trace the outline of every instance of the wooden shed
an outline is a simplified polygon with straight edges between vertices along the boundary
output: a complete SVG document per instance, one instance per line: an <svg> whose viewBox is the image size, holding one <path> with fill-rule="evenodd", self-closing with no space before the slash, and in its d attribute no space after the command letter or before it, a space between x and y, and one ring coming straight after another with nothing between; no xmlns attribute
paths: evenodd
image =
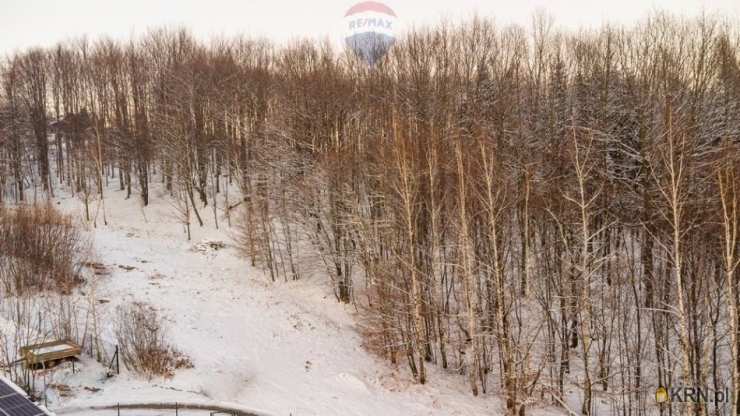
<svg viewBox="0 0 740 416"><path fill-rule="evenodd" d="M49 342L24 346L20 350L21 355L25 361L26 366L32 368L44 367L45 368L52 366L63 360L75 357L81 354L81 347L75 343L69 340L59 340Z"/></svg>

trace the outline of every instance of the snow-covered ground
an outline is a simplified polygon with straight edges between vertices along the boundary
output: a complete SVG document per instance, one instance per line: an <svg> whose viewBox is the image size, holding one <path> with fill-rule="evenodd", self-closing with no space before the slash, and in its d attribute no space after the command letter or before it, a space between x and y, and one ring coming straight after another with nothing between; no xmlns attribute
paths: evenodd
<svg viewBox="0 0 740 416"><path fill-rule="evenodd" d="M110 302L98 304L104 335L110 336L117 305L138 301L153 304L167 320L172 344L191 358L195 368L179 370L172 379L147 380L122 370L122 374L106 380L102 366L91 360L82 360L75 375L65 365L55 371L53 382L71 387L67 397L51 396L50 408L57 410L120 403L162 402L220 403L261 410L268 415L319 416L340 415L344 416L487 415L503 413L500 401L490 394L475 398L469 392L462 377L435 369L427 385L416 385L404 367L394 368L388 363L364 350L356 328L354 307L338 304L321 276L290 283L274 283L261 271L250 266L230 243L229 229L216 230L208 213L204 213L205 227L192 226L193 238L189 243L166 198L154 190L150 207L142 208L137 197L125 201L123 192L109 190L106 195L107 226L102 225L102 213L98 215L97 228L90 228L97 260L112 272L98 280L97 297ZM55 199L58 207L82 220L85 211L79 199L65 196ZM224 241L228 245L222 250L197 250L197 243L207 239ZM123 415L173 414L169 412L129 412ZM67 414L115 414L111 412L75 411Z"/></svg>

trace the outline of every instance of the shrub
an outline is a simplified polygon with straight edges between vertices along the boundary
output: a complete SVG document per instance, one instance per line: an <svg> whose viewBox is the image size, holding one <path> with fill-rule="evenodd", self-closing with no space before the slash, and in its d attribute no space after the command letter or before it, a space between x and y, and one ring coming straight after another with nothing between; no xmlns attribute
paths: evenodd
<svg viewBox="0 0 740 416"><path fill-rule="evenodd" d="M116 335L122 360L128 370L144 375L150 378L155 376L172 377L176 369L193 367L189 358L167 343L167 330L161 317L151 306L140 303L129 304L118 308L118 317L116 325Z"/></svg>
<svg viewBox="0 0 740 416"><path fill-rule="evenodd" d="M42 207L20 207L12 209L0 209L0 283L7 293L21 294L30 290L52 290L67 294L75 286L82 282L79 271L90 248L89 241L72 221L70 217L60 213L50 206Z"/></svg>

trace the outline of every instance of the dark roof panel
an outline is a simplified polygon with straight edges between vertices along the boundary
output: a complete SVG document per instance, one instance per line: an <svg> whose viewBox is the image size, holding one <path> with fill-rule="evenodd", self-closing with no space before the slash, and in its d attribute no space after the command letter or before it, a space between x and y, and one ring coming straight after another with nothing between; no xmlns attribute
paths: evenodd
<svg viewBox="0 0 740 416"><path fill-rule="evenodd" d="M3 397L12 394L17 393L16 390L6 384L1 380L0 381L0 397Z"/></svg>
<svg viewBox="0 0 740 416"><path fill-rule="evenodd" d="M0 378L0 416L46 416L47 413L16 390L10 382Z"/></svg>

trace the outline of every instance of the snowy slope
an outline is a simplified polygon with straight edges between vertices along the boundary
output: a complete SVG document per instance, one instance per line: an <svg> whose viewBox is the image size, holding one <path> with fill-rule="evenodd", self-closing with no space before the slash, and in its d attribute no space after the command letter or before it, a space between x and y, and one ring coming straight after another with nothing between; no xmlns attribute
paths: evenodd
<svg viewBox="0 0 740 416"><path fill-rule="evenodd" d="M363 349L354 322L354 307L338 304L320 277L292 283L271 283L265 274L249 265L230 244L229 230L217 230L209 223L205 228L193 227L193 240L189 243L164 196L154 194L152 206L142 208L137 197L125 201L123 193L109 190L106 196L107 227L102 225L102 214L98 215L97 228L91 228L98 260L113 272L98 281L97 297L111 301L99 305L104 334L110 337L115 308L118 304L141 301L154 305L168 321L173 344L192 359L195 368L180 371L170 380L147 380L127 373L105 380L97 363L85 360L82 364L83 370L73 375L66 369L58 370L53 381L70 386L74 394L65 398L57 397L49 407L56 409L127 403L163 401L230 403L264 411L273 415L363 415L402 416L419 415L488 415L501 413L501 402L491 395L475 398L467 390L462 377L451 374L437 374L424 386L414 384L404 366L396 369ZM59 208L83 220L83 207L79 200L72 197L57 198ZM204 252L193 249L203 239L227 241L227 248Z"/></svg>

